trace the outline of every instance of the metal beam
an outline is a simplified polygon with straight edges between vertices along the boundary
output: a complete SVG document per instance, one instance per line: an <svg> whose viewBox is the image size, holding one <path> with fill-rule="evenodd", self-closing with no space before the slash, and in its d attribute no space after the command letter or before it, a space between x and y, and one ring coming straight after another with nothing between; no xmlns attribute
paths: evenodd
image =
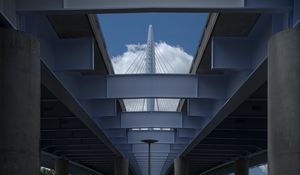
<svg viewBox="0 0 300 175"><path fill-rule="evenodd" d="M91 117L96 118L102 117L105 116L113 116L117 115L117 103L115 99L93 99L89 100L82 100L80 101L82 106L83 106L90 115Z"/></svg>
<svg viewBox="0 0 300 175"><path fill-rule="evenodd" d="M41 74L42 84L48 88L59 100L63 102L68 109L81 119L82 122L95 134L98 139L108 146L109 149L116 154L116 155L121 156L121 154L108 139L103 132L95 122L91 120L91 119L88 114L84 111L79 103L61 83L49 68L44 62L41 62ZM93 139L95 138L90 138Z"/></svg>
<svg viewBox="0 0 300 175"><path fill-rule="evenodd" d="M212 40L212 49L211 68L214 69L222 69L243 70L247 69L249 70L253 69L253 68L252 60L254 56L255 55L249 54L254 52L255 47L254 47L256 43L254 39L250 39L246 37L213 37Z"/></svg>
<svg viewBox="0 0 300 175"><path fill-rule="evenodd" d="M113 2L108 1L104 0L55 0L51 1L43 0L17 0L17 12L72 12L76 11L81 13L85 13L122 12L143 12L171 11L175 12L190 11L206 12L225 11L270 11L282 11L291 8L291 1L286 2L286 0L275 0L271 2L267 0L263 0L259 1L255 0L229 0L222 2L215 0L204 0L200 1L194 0L188 0L183 2L179 0L174 0L166 2L158 0L152 0L151 2L144 0L128 0L125 2L121 0L117 0Z"/></svg>
<svg viewBox="0 0 300 175"><path fill-rule="evenodd" d="M70 160L68 161L75 166L83 169L90 172L91 173L95 175L103 175L103 174L93 169L86 166ZM53 159L56 159L61 158L53 154L47 153L49 152L41 151L42 159L43 157L50 158L52 162ZM72 174L72 169L71 172ZM53 166L52 168L54 168Z"/></svg>
<svg viewBox="0 0 300 175"><path fill-rule="evenodd" d="M150 127L175 128L181 128L182 126L182 113L176 112L129 112L125 113L121 113L121 128L135 128Z"/></svg>
<svg viewBox="0 0 300 175"><path fill-rule="evenodd" d="M23 16L20 18L21 22L21 26L20 29L26 32L30 33L38 38L40 42L41 48L41 59L50 67L52 71L75 71L73 70L81 71L92 70L94 69L95 43L95 39L92 37L74 38L62 39L58 38L54 30L47 17L42 15L35 16Z"/></svg>
<svg viewBox="0 0 300 175"><path fill-rule="evenodd" d="M174 131L170 132L162 131L129 131L128 134L128 143L133 144L141 143L141 139L142 140L145 138L149 139L153 139L158 140L158 143L162 143L171 144L175 143L175 140Z"/></svg>
<svg viewBox="0 0 300 175"><path fill-rule="evenodd" d="M173 98L184 97L193 98L197 97L198 87L197 82L198 77L190 75L177 75L150 74L146 75L123 75L107 76L107 97L110 98L153 98L158 97Z"/></svg>
<svg viewBox="0 0 300 175"><path fill-rule="evenodd" d="M9 27L15 29L17 29L17 20L16 7L15 0L0 0L0 15L1 19L4 19L6 24L5 24L6 26L4 27Z"/></svg>
<svg viewBox="0 0 300 175"><path fill-rule="evenodd" d="M198 135L193 141L185 150L182 155L185 156L195 147L211 133L216 126L220 124L223 119L229 115L251 94L262 85L266 82L267 78L267 61L265 60L250 76L244 83L233 95L225 104L222 108L211 120L201 131Z"/></svg>
<svg viewBox="0 0 300 175"><path fill-rule="evenodd" d="M79 88L79 99L97 99L114 98L118 99L143 98L199 98L226 99L228 95L228 88L229 84L228 80L236 77L232 75L202 75L172 74L149 74L137 75L131 74L133 75L122 75L100 76L83 76L77 77L79 80L78 84Z"/></svg>

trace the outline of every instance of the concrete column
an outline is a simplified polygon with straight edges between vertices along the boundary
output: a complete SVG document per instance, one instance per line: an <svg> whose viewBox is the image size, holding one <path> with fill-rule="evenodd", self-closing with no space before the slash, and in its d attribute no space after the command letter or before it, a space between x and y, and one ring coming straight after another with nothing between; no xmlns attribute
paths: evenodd
<svg viewBox="0 0 300 175"><path fill-rule="evenodd" d="M129 164L128 160L120 157L121 158L117 158L115 159L114 170L114 175L128 175L129 173Z"/></svg>
<svg viewBox="0 0 300 175"><path fill-rule="evenodd" d="M56 160L55 161L55 171L56 175L68 175L69 173L69 167L68 169L69 165L68 160L62 159L58 159Z"/></svg>
<svg viewBox="0 0 300 175"><path fill-rule="evenodd" d="M236 160L234 164L235 166L235 175L248 175L249 173L249 164L248 160L244 159L240 159Z"/></svg>
<svg viewBox="0 0 300 175"><path fill-rule="evenodd" d="M286 30L274 35L269 41L268 54L268 134L268 159L269 175L278 175L287 174L300 175L300 106L300 28L292 29Z"/></svg>
<svg viewBox="0 0 300 175"><path fill-rule="evenodd" d="M5 29L0 29L0 156L0 175L17 175L22 174L35 175L39 175L40 164L39 157L40 120L40 67L39 44L37 40L28 34L21 32Z"/></svg>
<svg viewBox="0 0 300 175"><path fill-rule="evenodd" d="M188 163L187 159L183 158L176 158L174 161L174 175L188 175L189 171L188 170Z"/></svg>

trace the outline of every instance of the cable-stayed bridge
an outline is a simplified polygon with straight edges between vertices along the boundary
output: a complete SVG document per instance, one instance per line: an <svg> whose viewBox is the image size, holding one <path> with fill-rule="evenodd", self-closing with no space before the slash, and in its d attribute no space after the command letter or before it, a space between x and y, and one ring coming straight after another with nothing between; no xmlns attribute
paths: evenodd
<svg viewBox="0 0 300 175"><path fill-rule="evenodd" d="M133 61L129 65L127 69L121 74L164 74L177 73L174 67L170 61L160 47L157 47L158 43L155 43L154 36L153 26L149 25L147 41L145 48L140 51L135 57L131 59ZM125 106L128 111L176 111L179 103L179 99L151 99L124 99Z"/></svg>
<svg viewBox="0 0 300 175"><path fill-rule="evenodd" d="M158 140L151 146L151 175L199 175L226 174L234 172L238 175L248 175L249 168L268 162L270 175L285 174L300 175L299 118L299 85L300 29L299 31L300 5L299 0L232 0L225 1L213 0L168 0L168 2L159 0L113 0L0 0L0 25L5 29L0 29L0 107L0 174L19 175L21 170L22 174L38 175L40 165L55 169L57 175L80 175L84 174L99 175L146 175L148 166L148 145L141 141L147 139ZM116 75L112 66L101 29L101 23L94 13L119 13L121 12L205 12L209 14L203 35L198 46L189 74L177 74L160 50L156 50L152 30L150 26L146 50L127 70L129 74ZM176 111L163 111L159 99L180 99ZM128 100L144 101L131 112L125 108Z"/></svg>

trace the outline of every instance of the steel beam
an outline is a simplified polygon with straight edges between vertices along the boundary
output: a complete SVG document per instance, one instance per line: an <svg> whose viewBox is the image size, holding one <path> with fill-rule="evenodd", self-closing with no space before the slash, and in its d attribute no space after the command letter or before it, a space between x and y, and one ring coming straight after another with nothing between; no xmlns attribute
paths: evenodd
<svg viewBox="0 0 300 175"><path fill-rule="evenodd" d="M181 128L182 126L182 113L176 112L127 112L125 113L121 113L121 128L140 128L144 127L173 128Z"/></svg>
<svg viewBox="0 0 300 175"><path fill-rule="evenodd" d="M93 99L89 100L82 100L80 101L82 106L85 108L92 118L99 118L105 116L116 116L117 114L117 103L115 99Z"/></svg>
<svg viewBox="0 0 300 175"><path fill-rule="evenodd" d="M185 150L183 153L184 157L186 155L197 145L212 132L214 128L221 123L225 117L229 115L251 94L257 89L264 83L266 82L267 78L267 61L264 61L249 77L241 86L238 90L234 92L232 96L224 105L213 118L211 118L209 123L206 124L193 141Z"/></svg>
<svg viewBox="0 0 300 175"><path fill-rule="evenodd" d="M10 27L14 29L17 29L17 19L16 8L16 4L15 0L0 0L0 17L6 21L6 26L4 27Z"/></svg>
<svg viewBox="0 0 300 175"><path fill-rule="evenodd" d="M79 99L100 99L113 98L120 99L153 98L194 98L217 99L226 99L229 93L228 90L230 83L228 80L236 77L232 75L203 75L195 76L197 75L175 74L145 74L141 75L121 75L99 76L75 76L75 78L79 79L78 83L79 89Z"/></svg>
<svg viewBox="0 0 300 175"><path fill-rule="evenodd" d="M169 75L157 74L155 75L151 74L146 75L123 75L107 76L107 97L110 98L157 98L161 97L170 98L175 98L182 97L193 98L197 97L198 85L197 76L189 75Z"/></svg>
<svg viewBox="0 0 300 175"><path fill-rule="evenodd" d="M267 0L260 0L262 1L254 0L229 0L222 2L215 0L204 0L200 1L194 0L183 1L175 0L165 2L157 0L154 0L150 2L145 0L128 0L125 2L121 0L117 0L113 2L102 0L55 0L51 1L43 0L17 0L17 11L25 13L26 12L72 12L76 11L81 13L85 13L122 12L141 12L174 11L172 12L185 11L212 12L219 11L264 11L280 11L287 10L291 8L291 1L277 0L271 3L271 2Z"/></svg>
<svg viewBox="0 0 300 175"><path fill-rule="evenodd" d="M93 37L76 38L68 39L62 39L58 38L49 21L46 16L38 15L36 16L24 17L20 18L21 22L21 26L20 29L29 33L35 36L39 39L41 47L41 59L50 67L52 71L71 71L78 70L82 71L87 70L94 70L94 63L95 41Z"/></svg>
<svg viewBox="0 0 300 175"><path fill-rule="evenodd" d="M254 39L250 39L246 37L242 37L238 38L239 37L214 37L212 40L212 52L211 65L212 69L222 69L243 70L247 69L249 70L253 69L252 58L253 60L254 55L252 54L256 44Z"/></svg>
<svg viewBox="0 0 300 175"><path fill-rule="evenodd" d="M156 153L160 153L169 152L170 150L170 144L165 144L157 143L159 144L155 144L151 145L151 152ZM147 154L148 148L147 150L148 146L148 145L140 143L138 144L132 144L132 152L135 153L144 153L146 152Z"/></svg>
<svg viewBox="0 0 300 175"><path fill-rule="evenodd" d="M145 138L158 140L158 143L162 143L171 144L175 143L175 139L174 132L158 131L137 131L139 132L133 131L129 131L128 134L128 143L133 144L141 143L141 139L142 140Z"/></svg>
<svg viewBox="0 0 300 175"><path fill-rule="evenodd" d="M108 141L108 139L103 132L96 123L94 123L86 112L84 111L79 103L70 93L61 83L49 68L44 62L41 62L42 82L42 84L48 88L57 98L65 104L68 109L81 119L82 123L88 127L95 136L91 137L92 138L79 138L81 139L93 139L97 138L104 143L107 144L111 151L117 155L121 155L121 154L113 145L109 139ZM58 140L56 139L43 139L46 140ZM72 140L73 138L66 138Z"/></svg>
<svg viewBox="0 0 300 175"><path fill-rule="evenodd" d="M213 115L215 102L217 100L211 99L188 99L187 102L187 115L190 116L196 116L209 117Z"/></svg>

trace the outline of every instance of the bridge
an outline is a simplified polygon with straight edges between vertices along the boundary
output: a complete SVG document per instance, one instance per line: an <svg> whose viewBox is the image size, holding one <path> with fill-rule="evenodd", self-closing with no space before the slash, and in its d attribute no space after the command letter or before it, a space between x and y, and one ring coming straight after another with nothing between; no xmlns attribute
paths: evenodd
<svg viewBox="0 0 300 175"><path fill-rule="evenodd" d="M212 0L170 0L166 1L154 0L29 0L0 0L0 73L0 152L0 174L20 175L39 175L40 166L55 169L57 175L191 175L225 175L233 172L237 175L248 175L250 167L268 163L269 175L293 174L300 175L299 135L300 121L299 114L300 76L299 72L300 50L300 0L231 0L222 1ZM137 56L125 72L117 74L112 65L101 29L101 22L97 18L97 14L110 13L138 13L141 12L177 12L210 13L189 72L176 72L172 65L155 46L153 26L149 26L147 44L144 52ZM145 140L154 142L150 146Z"/></svg>

